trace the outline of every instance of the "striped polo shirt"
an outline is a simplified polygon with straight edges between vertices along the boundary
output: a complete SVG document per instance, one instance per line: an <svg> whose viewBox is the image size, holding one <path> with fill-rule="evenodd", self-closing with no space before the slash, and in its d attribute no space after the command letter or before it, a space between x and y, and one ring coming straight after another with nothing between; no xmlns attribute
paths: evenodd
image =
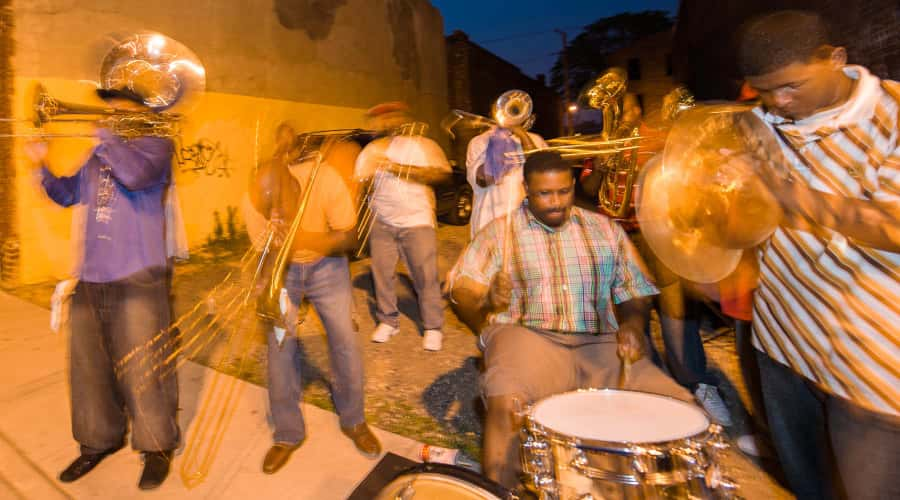
<svg viewBox="0 0 900 500"><path fill-rule="evenodd" d="M761 250L760 281L754 305L754 346L832 394L845 398L869 410L896 415L900 412L900 254L863 246L834 231L819 226L811 232L780 227ZM892 217L890 226L881 229L890 237L900 241L900 139L897 132L900 119L900 83L880 80L860 66L845 66L844 73L858 81L849 100L841 106L795 122L755 110L771 127L777 127L785 141L781 145L794 176L805 181L813 190L865 201Z"/></svg>

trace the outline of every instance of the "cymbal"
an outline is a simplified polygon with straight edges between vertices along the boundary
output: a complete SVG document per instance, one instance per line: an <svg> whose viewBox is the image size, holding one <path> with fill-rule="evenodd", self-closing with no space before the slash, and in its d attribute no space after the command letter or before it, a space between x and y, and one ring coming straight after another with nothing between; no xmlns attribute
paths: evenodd
<svg viewBox="0 0 900 500"><path fill-rule="evenodd" d="M744 250L720 247L711 242L703 228L679 228L670 212L670 205L676 204L670 199L681 195L668 188L673 184L669 178L672 174L663 170L661 156L655 156L641 169L640 192L636 205L640 230L650 248L667 267L680 276L699 283L712 283L722 280L736 268Z"/></svg>
<svg viewBox="0 0 900 500"><path fill-rule="evenodd" d="M747 106L734 104L700 105L683 113L669 133L664 151L644 166L641 173L640 190L636 204L639 224L647 243L661 261L679 276L700 283L711 283L722 280L736 268L743 252L765 241L777 228L781 215L780 205L756 174L761 168L779 168L784 165L780 147L771 131Z"/></svg>

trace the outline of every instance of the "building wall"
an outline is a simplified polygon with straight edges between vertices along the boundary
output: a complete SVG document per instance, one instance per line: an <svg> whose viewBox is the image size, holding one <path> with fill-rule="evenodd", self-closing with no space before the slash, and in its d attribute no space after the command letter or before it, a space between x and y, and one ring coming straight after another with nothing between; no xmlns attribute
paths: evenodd
<svg viewBox="0 0 900 500"><path fill-rule="evenodd" d="M674 43L674 55L677 78L689 85L699 99L733 99L738 95L741 79L735 63L735 34L741 24L755 15L779 9L804 9L819 12L831 25L835 42L847 48L850 62L867 66L880 77L900 80L900 15L900 3L895 0L759 0L752 2L740 0L681 0Z"/></svg>
<svg viewBox="0 0 900 500"><path fill-rule="evenodd" d="M640 39L632 45L609 55L608 60L610 66L617 66L629 71L628 91L638 96L645 116L658 112L662 104L662 98L675 87L672 71L671 57L672 47L672 32L666 31ZM632 73L635 68L639 71L639 78L635 78Z"/></svg>
<svg viewBox="0 0 900 500"><path fill-rule="evenodd" d="M240 205L252 167L271 152L275 127L285 119L301 131L364 126L363 111L377 102L400 99L409 103L418 117L432 124L431 134L443 142L437 125L447 111L446 64L441 14L426 0L202 0L191 2L166 0L150 3L134 0L13 0L15 25L14 44L13 67L15 91L12 102L16 116L28 116L27 95L32 82L41 81L53 96L69 101L99 105L91 81L98 79L99 65L110 44L107 34L156 30L178 40L195 52L206 68L208 91L199 98L184 123L173 170L192 248L207 241L215 225L216 214L223 222L229 211ZM20 279L25 283L64 276L72 267L71 211L51 204L35 185L17 144L11 157L1 159L17 173L15 184L17 215L13 225L20 248ZM64 139L51 142L51 165L58 174L74 173L93 145L90 139Z"/></svg>
<svg viewBox="0 0 900 500"><path fill-rule="evenodd" d="M560 111L561 102L559 96L542 81L527 76L517 67L471 41L465 33L457 31L447 37L448 81L449 107L455 109L459 109L485 116L490 116L492 103L504 92L512 89L520 89L529 93L533 101L536 121L532 131L546 138L560 136ZM452 145L455 157L464 160L467 143L473 134L461 134Z"/></svg>

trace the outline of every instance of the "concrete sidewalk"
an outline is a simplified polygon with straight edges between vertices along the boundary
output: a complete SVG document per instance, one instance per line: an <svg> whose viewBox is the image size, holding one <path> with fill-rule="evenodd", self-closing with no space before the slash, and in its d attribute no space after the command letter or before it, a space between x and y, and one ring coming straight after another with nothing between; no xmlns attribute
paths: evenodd
<svg viewBox="0 0 900 500"><path fill-rule="evenodd" d="M15 498L41 499L72 498L252 498L345 499L378 462L364 458L340 432L335 414L304 404L308 438L284 469L271 476L261 473L261 461L271 442L265 389L218 373L188 361L180 370L181 411L178 420L189 444L197 428L213 429L214 419L199 419L204 403L215 404L227 389L238 398L217 452L211 454L212 460L206 479L191 489L185 485L181 469L186 453L176 455L169 478L161 488L152 492L141 492L136 486L142 467L139 454L127 448L106 459L92 472L74 483L62 484L55 477L78 453L78 447L71 436L68 394L66 337L49 331L49 311L0 292L0 470L0 499ZM385 450L415 460L418 443L398 435L375 429ZM198 440L207 447L212 440ZM208 413L217 416L223 412L213 410Z"/></svg>

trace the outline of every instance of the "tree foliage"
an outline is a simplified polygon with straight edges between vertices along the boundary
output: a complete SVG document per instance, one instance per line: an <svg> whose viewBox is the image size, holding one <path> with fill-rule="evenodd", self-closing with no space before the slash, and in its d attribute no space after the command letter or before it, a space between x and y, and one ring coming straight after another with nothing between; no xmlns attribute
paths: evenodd
<svg viewBox="0 0 900 500"><path fill-rule="evenodd" d="M626 47L643 37L671 29L673 21L667 12L660 10L648 10L635 13L623 13L600 19L587 26L575 38L571 40L566 48L568 59L570 87L570 95L573 99L582 87L596 74L605 69L607 55ZM563 60L560 54L551 71L551 86L561 94L563 93Z"/></svg>

